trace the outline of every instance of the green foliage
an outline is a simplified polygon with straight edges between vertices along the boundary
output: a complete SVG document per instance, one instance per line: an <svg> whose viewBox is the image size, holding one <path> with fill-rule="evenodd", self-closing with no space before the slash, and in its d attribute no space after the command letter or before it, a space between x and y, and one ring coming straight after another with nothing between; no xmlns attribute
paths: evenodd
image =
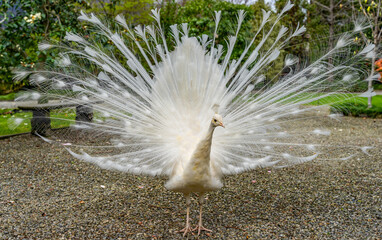
<svg viewBox="0 0 382 240"><path fill-rule="evenodd" d="M15 109L0 109L0 136L30 132L31 128L30 120L32 117L32 113L30 112L19 111ZM70 108L66 109L52 110L50 115L51 119L51 127L54 129L58 128L69 127L71 123L73 123L75 119L75 109ZM20 118L24 120L17 126L12 127L13 118Z"/></svg>
<svg viewBox="0 0 382 240"><path fill-rule="evenodd" d="M27 119L31 117L33 113L23 112L19 112L15 113L13 109L0 109L0 136L20 133L29 132L31 127L30 126L30 122L28 121L23 121L18 127L14 128L9 128L9 124L12 119L10 118L20 118Z"/></svg>
<svg viewBox="0 0 382 240"><path fill-rule="evenodd" d="M359 14L364 16L368 19L370 24L371 24L371 27L363 31L363 41L373 42L374 44L374 36L377 40L377 44L380 43L380 37L378 38L376 37L382 30L382 3L376 0L377 1L369 0L362 0L360 1L355 1L354 8L357 9Z"/></svg>
<svg viewBox="0 0 382 240"><path fill-rule="evenodd" d="M90 0L88 4L89 7L86 12L96 14L97 16L101 15L105 18L109 20L113 19L118 15L123 15L128 23L133 25L144 24L148 24L152 22L151 14L151 10L154 6L154 0L116 0L104 1Z"/></svg>
<svg viewBox="0 0 382 240"><path fill-rule="evenodd" d="M347 102L351 101L349 102L355 103L362 102L362 98L356 96L358 96L357 94L347 93L337 93L339 94L335 94L328 96L324 97L318 100L310 102L308 105L331 105L343 103ZM326 93L319 93L315 94L309 94L310 97L316 97L324 94Z"/></svg>
<svg viewBox="0 0 382 240"><path fill-rule="evenodd" d="M332 105L331 111L336 113L340 112L346 116L363 117L365 116L373 118L382 118L382 106L373 106L370 108L368 108L368 104L366 103L357 103L348 102L344 103ZM374 96L373 101L375 98Z"/></svg>
<svg viewBox="0 0 382 240"><path fill-rule="evenodd" d="M254 18L253 10L250 6L234 4L226 1L212 0L204 0L194 1L186 1L183 6L173 1L166 3L161 10L161 22L164 27L166 37L170 37L170 26L176 24L187 23L189 28L189 36L200 36L204 34L208 35L211 38L216 37L216 44L226 45L227 36L235 36L237 24L237 15L239 10L244 10L247 12L246 19L243 23L238 38L235 50L232 55L232 58L238 58L241 54L245 47L246 41L250 40L253 35L252 25ZM217 34L218 36L213 36L215 28L215 11L222 11L222 15Z"/></svg>
<svg viewBox="0 0 382 240"><path fill-rule="evenodd" d="M353 28L353 24L354 18L352 18L353 13L352 6L352 1L338 0L312 0L310 4L305 3L304 7L307 11L307 15L306 24L308 31L314 41L319 41L325 39L324 41L328 43L328 42L332 41L333 44L336 36L331 36L334 38L330 40L330 25L332 25L334 30L333 34L337 35L340 33L347 31L351 31Z"/></svg>
<svg viewBox="0 0 382 240"><path fill-rule="evenodd" d="M310 42L314 44L325 42L327 43L328 37L329 27L326 22L324 22L323 18L320 14L320 12L318 6L314 4L307 4L306 7L307 12L305 22L304 20L305 25L307 28L307 34L309 34Z"/></svg>
<svg viewBox="0 0 382 240"><path fill-rule="evenodd" d="M266 4L263 0L256 1L251 5L235 4L227 1L215 0L191 0L185 1L183 5L179 4L174 1L169 1L161 7L161 23L164 28L167 39L171 38L170 26L174 24L188 23L189 36L200 36L204 34L208 35L210 39L215 38L216 44L220 44L226 47L228 37L236 35L237 23L237 15L239 10L243 10L247 13L238 35L236 44L230 59L237 59L240 57L248 43L252 40L259 28L263 16L262 9L269 11L271 10L270 6ZM266 69L263 70L269 82L274 78L277 79L277 77L283 67L283 61L284 55L282 50L278 61L276 61ZM272 40L276 38L278 32L277 30L282 24L278 24L271 36L267 40L263 47L260 51L265 51L273 44ZM252 47L252 51L262 40L263 35L268 33L271 27L265 27L265 29L259 33ZM215 11L221 11L221 19L216 36L213 36L215 28ZM272 24L273 19L269 19L271 21L268 25Z"/></svg>
<svg viewBox="0 0 382 240"><path fill-rule="evenodd" d="M374 90L382 90L382 82L376 82L374 85Z"/></svg>
<svg viewBox="0 0 382 240"><path fill-rule="evenodd" d="M104 18L113 18L119 14L123 14L126 18L128 22L136 24L143 24L151 22L150 11L153 6L153 0L128 1L126 0L113 0L108 3L104 1L66 0L37 0L33 1L27 0L0 0L0 13L6 13L6 20L1 24L0 33L0 95L8 94L15 91L28 84L28 80L16 83L12 79L12 69L21 67L29 69L34 69L39 67L39 63L52 64L58 53L54 50L50 50L48 55L45 51L38 50L38 44L44 41L55 42L60 42L64 37L67 32L82 33L88 26L82 25L77 19L80 10L84 10L88 12L94 12L99 15L104 15ZM106 48L112 50L114 46L108 45L104 39L96 39ZM89 36L92 32L88 31L85 35ZM0 22L3 18L3 14L0 14Z"/></svg>
<svg viewBox="0 0 382 240"><path fill-rule="evenodd" d="M160 18L161 24L165 33L165 35L166 39L170 39L171 35L170 26L176 24L181 24L180 17L180 11L181 5L174 1L175 0L171 0L166 2L160 7L161 14Z"/></svg>
<svg viewBox="0 0 382 240"><path fill-rule="evenodd" d="M307 35L309 38L309 49L310 53L309 56L310 62L312 62L334 47L338 38L347 31L353 31L354 23L356 17L352 9L352 1L340 0L312 0L309 4L305 4L306 14L305 26L307 27ZM361 45L357 46L353 45L351 51L352 53L357 51L363 46ZM331 58L328 63L333 64Z"/></svg>
<svg viewBox="0 0 382 240"><path fill-rule="evenodd" d="M0 95L0 101L9 101L14 100L15 97L15 93L9 93L11 94L4 95Z"/></svg>
<svg viewBox="0 0 382 240"><path fill-rule="evenodd" d="M306 17L306 13L304 13L304 9L308 9L308 2L305 0L296 0L292 1L294 5L285 15L282 19L280 23L287 27L291 30L295 30L299 26L303 25ZM308 36L306 31L305 33L297 37L293 38L285 49L288 53L303 58L307 55L308 41ZM278 13L282 10L289 0L278 0L275 5Z"/></svg>
<svg viewBox="0 0 382 240"><path fill-rule="evenodd" d="M342 101L344 102L339 102L331 106L331 111L337 113L341 113L347 116L363 117L364 116L375 118L382 118L382 95L378 95L373 97L372 106L371 108L368 108L367 98L361 97L351 98L353 99Z"/></svg>
<svg viewBox="0 0 382 240"><path fill-rule="evenodd" d="M78 12L80 8L86 6L85 1L75 0L34 0L36 1L22 0L17 1L11 0L3 0L0 5L0 12L6 13L7 18L1 26L0 37L0 95L14 91L27 84L27 82L15 83L12 80L12 69L16 67L23 67L31 69L36 68L39 62L52 62L56 54L54 51L49 56L38 50L38 43L45 40L54 41L58 41L64 37L67 31L74 32L78 32L81 26L77 19Z"/></svg>
<svg viewBox="0 0 382 240"><path fill-rule="evenodd" d="M12 80L11 70L15 67L36 68L40 62L51 64L58 53L53 50L47 54L38 50L37 45L43 41L61 41L66 31L83 33L85 29L84 36L99 43L100 47L112 52L118 58L120 57L112 44L105 39L96 39L96 35L91 28L81 24L76 20L80 9L93 13L111 21L116 15L121 14L131 23L131 27L140 24L148 24L152 22L150 15L151 9L157 6L161 7L161 25L165 31L166 38L171 40L170 25L188 22L190 36L197 36L207 34L210 38L216 37L216 43L226 45L228 36L235 35L237 20L237 12L244 9L247 13L239 34L231 59L238 58L257 31L262 18L262 9L271 10L264 0L253 1L251 5L243 5L221 0L189 0L179 4L179 1L171 0L162 1L160 5L153 0L112 0L108 1L88 0L38 0L34 1L26 0L0 0L0 22L6 12L7 20L1 24L0 39L0 95L12 92L27 84L27 81L15 84ZM288 54L296 55L305 62L307 58L312 60L322 52L327 50L328 34L328 25L322 14L322 8L308 0L293 0L295 6L285 15L277 26L273 34L269 37L261 51L265 51L273 42L278 29L282 24L291 30L297 28L297 23L305 24L307 28L307 33L292 40L281 53L279 59L264 70L268 81L277 81L283 66L283 58ZM222 11L221 22L216 36L212 36L215 26L214 11ZM337 17L336 32L345 30L344 25L344 16ZM276 0L276 10L280 10L284 7L288 0ZM269 28L265 28L257 37L254 47L260 42L264 34L268 33ZM344 12L349 13L348 7L338 5L337 13ZM129 47L136 50L136 46L132 40L124 39ZM327 5L329 0L317 0L320 4ZM113 30L119 27L112 25ZM136 51L137 58L141 55ZM367 1L368 6L373 3ZM270 24L275 19L270 19ZM309 47L311 52L306 52Z"/></svg>

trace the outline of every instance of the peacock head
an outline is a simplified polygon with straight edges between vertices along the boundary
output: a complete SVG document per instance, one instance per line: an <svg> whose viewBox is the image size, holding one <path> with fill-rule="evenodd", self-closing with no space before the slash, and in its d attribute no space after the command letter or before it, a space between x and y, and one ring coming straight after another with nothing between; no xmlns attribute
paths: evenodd
<svg viewBox="0 0 382 240"><path fill-rule="evenodd" d="M223 123L222 116L218 114L215 114L212 119L211 124L215 127L221 126L221 127L225 128L224 124Z"/></svg>

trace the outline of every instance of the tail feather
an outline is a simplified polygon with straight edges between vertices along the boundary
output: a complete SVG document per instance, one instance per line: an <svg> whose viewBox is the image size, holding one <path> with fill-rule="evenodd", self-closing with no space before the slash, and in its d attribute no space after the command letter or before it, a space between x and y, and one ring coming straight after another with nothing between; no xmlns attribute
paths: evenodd
<svg viewBox="0 0 382 240"><path fill-rule="evenodd" d="M263 20L254 36L238 59L231 60L239 31L246 13L240 10L237 17L238 26L234 36L229 37L226 49L216 43L216 35L222 12L215 12L215 33L210 40L206 34L198 38L190 37L187 24L170 26L175 45L173 52L169 50L168 42L161 27L159 9L152 12L157 25L130 29L123 17L117 16L116 20L124 29L125 34L114 33L94 15L87 15L81 12L80 20L88 22L98 28L100 34L111 42L121 59L90 40L75 34L69 33L64 38L69 42L67 46L56 46L46 43L39 45L43 49L54 47L61 48L61 59L54 68L33 72L22 70L16 74L15 81L34 73L33 82L39 85L45 94L55 98L78 103L92 99L100 100L104 103L94 106L96 113L96 121L83 125L97 133L109 134L118 137L117 144L104 148L116 147L121 153L102 157L70 151L73 156L97 164L102 167L135 173L142 173L154 175L169 175L174 166L188 160L209 124L218 104L227 129L216 131L212 145L211 159L226 175L259 167L294 164L314 160L318 155L317 150L318 146L311 143L294 143L290 140L307 133L287 133L281 129L284 122L300 117L304 110L299 109L299 105L309 103L334 94L334 92L324 92L327 88L341 90L357 81L357 68L353 66L359 58L365 57L374 49L372 45L367 46L357 54L336 66L328 65L327 60L343 52L351 44L350 35L342 37L334 48L315 62L300 71L291 72L275 84L259 88L260 84L264 85L263 71L279 58L280 51L290 39L304 33L305 27L299 27L288 36L287 27L281 27L274 42L268 48L264 47L281 18L293 5L290 1L270 25L269 30L255 47L254 43L258 36L270 22L270 12L263 11ZM303 156L294 156L288 152L288 146L305 148ZM138 50L138 54L126 45L126 37L132 39ZM296 60L289 57L285 66L291 69ZM331 82L327 79L341 75L345 76L340 80ZM52 91L57 89L66 90L66 96ZM366 152L367 148L361 150Z"/></svg>

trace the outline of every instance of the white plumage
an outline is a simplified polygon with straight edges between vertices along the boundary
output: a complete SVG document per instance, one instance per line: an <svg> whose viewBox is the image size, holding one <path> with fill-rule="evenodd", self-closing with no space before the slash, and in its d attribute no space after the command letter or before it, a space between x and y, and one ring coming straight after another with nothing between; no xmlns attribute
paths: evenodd
<svg viewBox="0 0 382 240"><path fill-rule="evenodd" d="M357 69L351 66L355 59L362 58L373 49L369 46L338 66L329 66L326 60L345 50L350 43L351 34L344 36L335 47L316 62L298 72L291 72L272 86L257 88L264 81L263 70L279 57L280 49L292 38L306 31L303 26L288 34L287 28L281 27L274 43L267 49L265 44L283 14L291 8L292 4L288 3L282 12L278 14L258 45L253 46L256 36L269 24L270 12L263 12L263 20L258 31L239 59L231 60L231 55L239 29L245 14L241 10L238 14L238 27L236 35L229 38L227 48L215 44L215 39L210 39L205 35L196 38L188 35L187 24L171 27L175 46L173 51L168 50L170 39L166 39L160 25L159 11L152 11L157 25L130 29L122 17L118 16L116 20L128 34L114 33L95 16L82 13L79 19L98 27L100 34L109 39L124 58L123 63L110 53L80 36L72 33L67 33L66 40L72 43L65 47L44 43L40 45L43 50L52 47L62 47L61 58L55 67L62 70L44 70L34 73L35 82L42 86L46 94L51 94L53 89L70 87L72 96L56 96L66 101L79 102L90 99L102 100L103 104L94 106L99 117L94 123L84 123L81 127L114 136L114 147L121 151L117 155L91 156L84 152L80 154L69 150L74 157L99 165L103 168L117 170L137 174L164 175L170 178L164 187L185 194L187 202L187 222L183 234L192 231L188 218L189 212L190 193L199 192L202 205L203 193L221 188L223 174L235 174L258 167L285 166L313 160L318 156L317 147L314 143L305 144L294 140L306 134L327 135L327 131L313 128L311 133L285 132L282 128L282 123L298 117L305 112L299 106L333 94L329 91L316 96L326 88L339 89L350 85L357 80ZM126 36L132 39L140 53L140 58L125 44ZM288 152L288 146L305 149L305 155L296 156ZM289 67L297 62L296 57L288 56L285 66ZM344 74L343 80L327 81L328 77L335 77ZM29 74L20 70L15 78L20 79ZM216 34L221 12L216 12ZM209 231L202 226L200 208L200 219L197 229ZM87 63L78 65L78 58ZM88 65L99 70L90 71ZM357 25L357 31L363 28ZM260 90L253 94L255 88Z"/></svg>

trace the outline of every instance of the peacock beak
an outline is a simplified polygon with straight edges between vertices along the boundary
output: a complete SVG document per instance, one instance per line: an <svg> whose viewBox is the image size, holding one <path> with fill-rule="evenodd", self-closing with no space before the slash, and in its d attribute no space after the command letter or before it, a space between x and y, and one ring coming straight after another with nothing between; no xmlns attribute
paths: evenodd
<svg viewBox="0 0 382 240"><path fill-rule="evenodd" d="M221 122L220 125L221 127L225 128L224 124Z"/></svg>

